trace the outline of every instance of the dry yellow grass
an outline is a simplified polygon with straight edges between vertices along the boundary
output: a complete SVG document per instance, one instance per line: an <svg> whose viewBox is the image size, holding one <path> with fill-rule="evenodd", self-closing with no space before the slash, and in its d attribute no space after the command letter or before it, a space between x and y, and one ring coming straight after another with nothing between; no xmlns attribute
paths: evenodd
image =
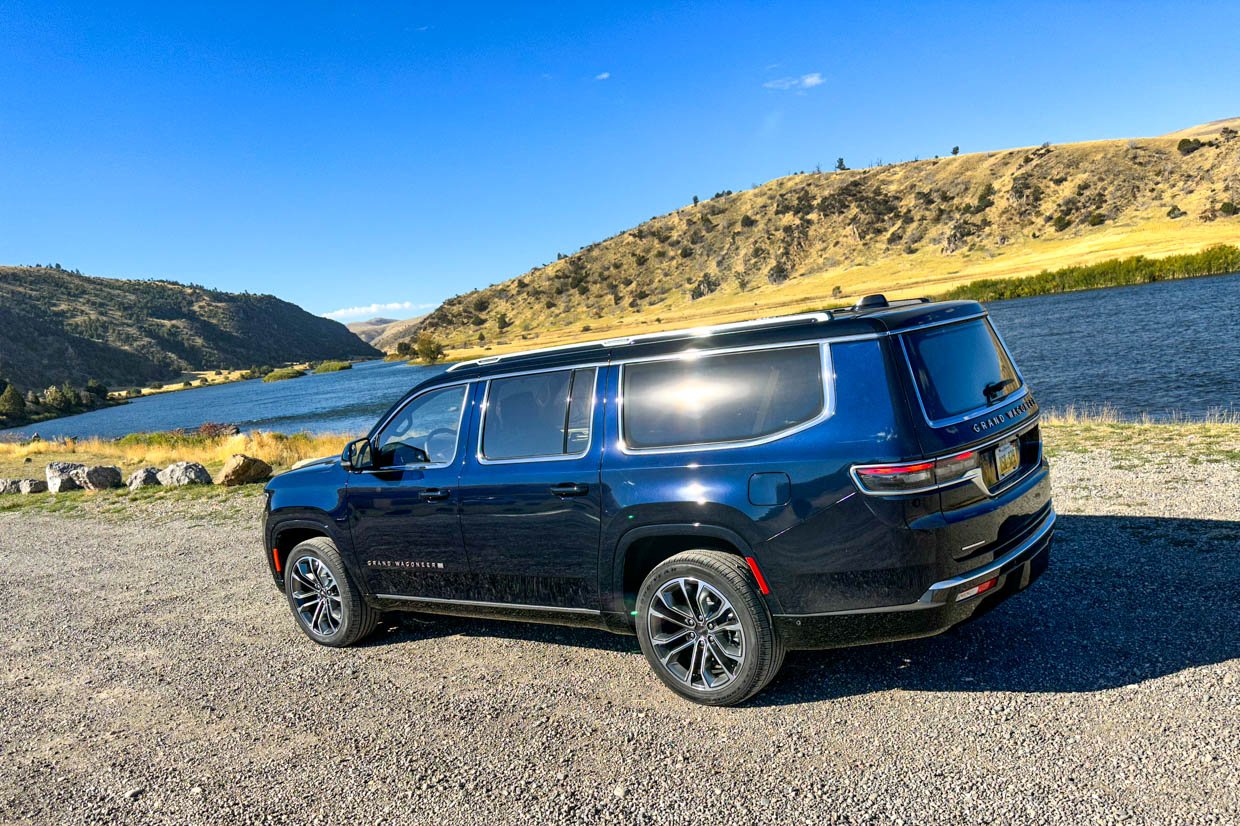
<svg viewBox="0 0 1240 826"><path fill-rule="evenodd" d="M163 467L177 461L189 461L201 463L213 472L217 471L232 454L241 453L267 461L278 472L302 460L337 454L352 436L336 434L297 434L287 435L260 431L210 439L191 437L180 439L153 438L148 441L137 439L114 441L95 439L32 442L23 444L0 443L0 478L42 478L45 464L54 461L115 465L127 472L144 466Z"/></svg>

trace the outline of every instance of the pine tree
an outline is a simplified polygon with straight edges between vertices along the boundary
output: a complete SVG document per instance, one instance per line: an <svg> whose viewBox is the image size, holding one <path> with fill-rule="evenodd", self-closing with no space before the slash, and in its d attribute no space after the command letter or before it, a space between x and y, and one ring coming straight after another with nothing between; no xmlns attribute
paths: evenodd
<svg viewBox="0 0 1240 826"><path fill-rule="evenodd" d="M20 393L11 383L0 396L0 415L9 418L17 418L24 415L26 407L25 401Z"/></svg>

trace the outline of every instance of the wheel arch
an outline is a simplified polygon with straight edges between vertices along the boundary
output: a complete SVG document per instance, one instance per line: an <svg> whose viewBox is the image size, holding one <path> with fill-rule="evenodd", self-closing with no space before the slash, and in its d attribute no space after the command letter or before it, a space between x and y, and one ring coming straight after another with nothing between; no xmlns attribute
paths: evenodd
<svg viewBox="0 0 1240 826"><path fill-rule="evenodd" d="M268 565L277 583L283 586L285 564L289 555L298 544L312 538L323 537L331 540L341 554L347 568L350 561L337 530L333 527L331 518L325 513L302 512L281 517L273 517L268 526L266 548Z"/></svg>
<svg viewBox="0 0 1240 826"><path fill-rule="evenodd" d="M627 623L636 605L637 592L645 578L654 567L670 557L687 550L712 550L731 554L743 559L753 555L751 543L733 529L720 525L693 522L645 525L631 529L622 535L616 545L610 568L610 582L605 590L604 611L621 616ZM772 602L770 607L775 612L778 608L777 603Z"/></svg>

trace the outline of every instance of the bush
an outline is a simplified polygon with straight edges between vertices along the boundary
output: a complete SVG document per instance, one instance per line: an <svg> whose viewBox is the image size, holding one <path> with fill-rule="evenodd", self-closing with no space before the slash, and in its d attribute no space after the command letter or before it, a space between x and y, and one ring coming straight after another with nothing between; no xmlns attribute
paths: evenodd
<svg viewBox="0 0 1240 826"><path fill-rule="evenodd" d="M1056 231L1061 232L1068 228L1071 224L1070 219L1063 215L1059 215L1054 218L1053 226Z"/></svg>
<svg viewBox="0 0 1240 826"><path fill-rule="evenodd" d="M352 369L353 365L351 362L343 361L324 361L315 366L313 372L317 374L322 374L342 371Z"/></svg>
<svg viewBox="0 0 1240 826"><path fill-rule="evenodd" d="M1228 201L1220 205L1220 211L1223 215L1230 216L1235 215L1240 210L1234 202Z"/></svg>
<svg viewBox="0 0 1240 826"><path fill-rule="evenodd" d="M263 377L263 382L268 383L292 379L305 376L305 372L295 368L279 368L272 371Z"/></svg>
<svg viewBox="0 0 1240 826"><path fill-rule="evenodd" d="M429 333L423 332L418 337L415 348L419 358L426 363L431 364L435 363L443 359L446 354L443 344L432 337Z"/></svg>
<svg viewBox="0 0 1240 826"><path fill-rule="evenodd" d="M1088 224L1091 226L1097 226L1102 225L1105 221L1105 215L1099 212L1093 212L1088 219Z"/></svg>
<svg viewBox="0 0 1240 826"><path fill-rule="evenodd" d="M1172 205L1168 211L1167 216L1172 219L1178 219L1188 214L1177 206L1179 205Z"/></svg>
<svg viewBox="0 0 1240 826"><path fill-rule="evenodd" d="M1182 138L1177 145L1177 149L1181 154L1186 156L1191 154L1201 148L1204 144L1199 139L1191 138Z"/></svg>

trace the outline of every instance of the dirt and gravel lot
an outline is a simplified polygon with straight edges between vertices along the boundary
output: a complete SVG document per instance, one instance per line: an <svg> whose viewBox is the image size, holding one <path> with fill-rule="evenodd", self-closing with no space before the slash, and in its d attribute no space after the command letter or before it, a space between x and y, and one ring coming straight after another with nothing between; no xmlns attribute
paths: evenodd
<svg viewBox="0 0 1240 826"><path fill-rule="evenodd" d="M934 639L846 651L791 654L778 681L746 708L707 709L677 700L650 674L633 640L599 632L465 620L395 620L363 648L341 651L317 648L301 636L269 581L256 539L257 495L244 494L0 514L0 563L5 585L0 631L0 821L20 823L782 823L1240 823L1240 464L1183 459L1146 467L1114 452L1069 452L1055 458L1060 527L1051 569L1034 588L976 622Z"/></svg>

